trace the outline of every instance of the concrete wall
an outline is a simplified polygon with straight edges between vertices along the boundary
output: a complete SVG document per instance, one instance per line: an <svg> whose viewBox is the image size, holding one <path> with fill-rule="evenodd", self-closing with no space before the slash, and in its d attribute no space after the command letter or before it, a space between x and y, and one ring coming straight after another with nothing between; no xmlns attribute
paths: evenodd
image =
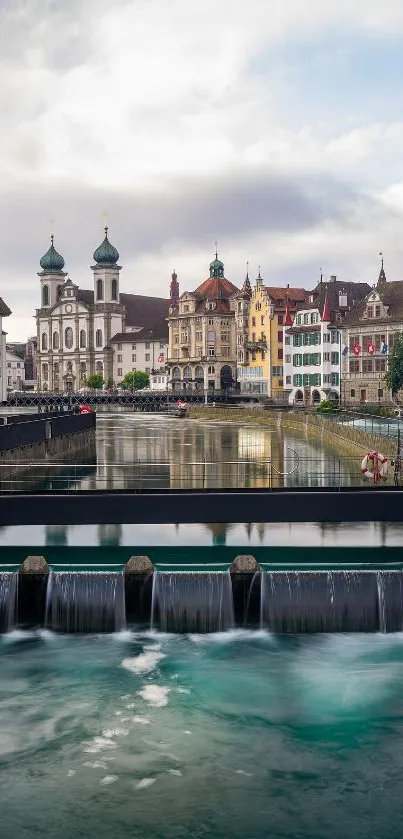
<svg viewBox="0 0 403 839"><path fill-rule="evenodd" d="M259 425L271 427L275 425L292 429L326 439L339 447L342 453L346 452L363 456L369 450L379 451L386 455L391 456L396 454L396 442L384 436L373 434L340 424L329 418L318 414L290 412L266 411L255 409L250 410L227 408L215 408L208 406L188 405L188 414L189 418L229 421L244 423L254 422Z"/></svg>

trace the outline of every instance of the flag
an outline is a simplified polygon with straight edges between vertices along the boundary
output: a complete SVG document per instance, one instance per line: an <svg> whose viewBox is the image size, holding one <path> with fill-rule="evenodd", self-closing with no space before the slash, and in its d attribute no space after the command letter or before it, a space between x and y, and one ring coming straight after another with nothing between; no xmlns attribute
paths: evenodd
<svg viewBox="0 0 403 839"><path fill-rule="evenodd" d="M355 356L359 356L361 353L361 347L359 344L355 344L353 348L353 352Z"/></svg>
<svg viewBox="0 0 403 839"><path fill-rule="evenodd" d="M368 353L372 355L375 353L375 347L372 343L372 342L368 344L367 349Z"/></svg>
<svg viewBox="0 0 403 839"><path fill-rule="evenodd" d="M344 345L342 350L342 354L344 357L348 355L349 349L347 345Z"/></svg>
<svg viewBox="0 0 403 839"><path fill-rule="evenodd" d="M162 353L160 353L157 360L159 362L157 363L162 363L164 360L164 354Z"/></svg>
<svg viewBox="0 0 403 839"><path fill-rule="evenodd" d="M386 343L382 342L381 347L381 353L383 354L387 354L388 350L388 347Z"/></svg>

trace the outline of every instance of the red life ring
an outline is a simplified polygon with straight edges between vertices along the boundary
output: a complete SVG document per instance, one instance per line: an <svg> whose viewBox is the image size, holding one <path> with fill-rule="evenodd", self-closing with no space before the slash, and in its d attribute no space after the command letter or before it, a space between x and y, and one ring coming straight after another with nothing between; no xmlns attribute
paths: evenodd
<svg viewBox="0 0 403 839"><path fill-rule="evenodd" d="M361 468L362 473L365 478L373 480L375 483L382 479L386 481L388 469L388 458L378 452L374 451L372 452L368 452L364 457L362 461Z"/></svg>
<svg viewBox="0 0 403 839"><path fill-rule="evenodd" d="M84 414L91 413L91 409L89 406L85 405L81 406L80 407L79 412L80 414Z"/></svg>

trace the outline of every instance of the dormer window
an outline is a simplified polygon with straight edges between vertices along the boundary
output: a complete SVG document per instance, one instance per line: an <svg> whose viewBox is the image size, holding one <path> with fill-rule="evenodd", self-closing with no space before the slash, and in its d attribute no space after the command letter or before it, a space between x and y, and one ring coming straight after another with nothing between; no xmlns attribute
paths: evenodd
<svg viewBox="0 0 403 839"><path fill-rule="evenodd" d="M207 300L206 303L206 309L211 311L215 309L215 303L216 302Z"/></svg>
<svg viewBox="0 0 403 839"><path fill-rule="evenodd" d="M343 290L339 295L339 307L342 308L347 308L348 303L347 299L347 295Z"/></svg>
<svg viewBox="0 0 403 839"><path fill-rule="evenodd" d="M375 317L378 318L381 316L381 307L380 305L376 305L375 308Z"/></svg>
<svg viewBox="0 0 403 839"><path fill-rule="evenodd" d="M373 306L367 306L367 316L368 318L372 318L374 317L374 313Z"/></svg>

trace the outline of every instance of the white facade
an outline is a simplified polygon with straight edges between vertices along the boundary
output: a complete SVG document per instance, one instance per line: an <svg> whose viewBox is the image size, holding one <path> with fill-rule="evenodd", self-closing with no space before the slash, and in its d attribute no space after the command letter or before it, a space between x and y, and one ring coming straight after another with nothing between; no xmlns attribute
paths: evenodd
<svg viewBox="0 0 403 839"><path fill-rule="evenodd" d="M120 293L119 286L120 267L117 263L120 254L109 241L105 227L105 239L93 254L95 264L91 266L93 277L93 290L81 289L69 279L64 271L64 259L54 248L52 239L51 246L40 262L41 307L36 311L37 331L37 361L39 390L57 391L61 392L78 390L84 387L89 375L101 374L107 387L113 384L133 368L132 357L138 351L130 346L137 343L133 335L143 331L148 322L151 333L155 324L166 318L168 311L167 299ZM115 361L113 338L130 332L124 363L122 350L118 350ZM144 358L139 358L137 369L144 369ZM159 356L159 341L154 353ZM166 359L165 340L163 352Z"/></svg>
<svg viewBox="0 0 403 839"><path fill-rule="evenodd" d="M150 335L148 340L144 340L144 330L118 335L110 342L113 349L113 378L115 383L119 384L127 373L141 371L150 374L154 370L160 375L165 373L165 369L168 352L168 345L167 338L162 337L161 340L151 340Z"/></svg>
<svg viewBox="0 0 403 839"><path fill-rule="evenodd" d="M169 374L164 371L150 376L150 389L153 391L167 391L169 388Z"/></svg>
<svg viewBox="0 0 403 839"><path fill-rule="evenodd" d="M7 392L14 390L22 392L25 381L24 360L7 350L5 350L6 364L6 388ZM5 340L5 334L4 337L4 342Z"/></svg>
<svg viewBox="0 0 403 839"><path fill-rule="evenodd" d="M340 393L340 332L334 325L322 321L319 309L313 307L298 311L291 327L284 326L284 386L289 395L288 400L289 404L316 404L323 400L333 399L338 402Z"/></svg>

